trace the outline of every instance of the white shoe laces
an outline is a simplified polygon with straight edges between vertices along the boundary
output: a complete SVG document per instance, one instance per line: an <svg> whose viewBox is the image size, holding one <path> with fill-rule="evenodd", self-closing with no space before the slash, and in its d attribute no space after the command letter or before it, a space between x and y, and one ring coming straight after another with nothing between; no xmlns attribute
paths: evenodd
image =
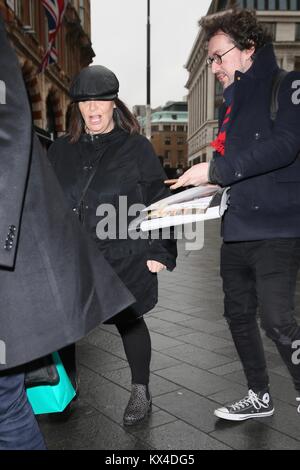
<svg viewBox="0 0 300 470"><path fill-rule="evenodd" d="M300 403L297 409L297 411L300 415ZM296 401L300 402L300 397L296 397Z"/></svg>
<svg viewBox="0 0 300 470"><path fill-rule="evenodd" d="M243 409L252 405L256 410L258 410L262 408L267 408L269 407L269 403L270 402L266 403L260 399L256 393L251 390L249 390L248 396L247 396L243 399L231 405L231 407L234 411L238 411L241 409ZM300 404L298 410L300 412L299 409L300 411ZM300 402L300 398L299 396L299 400Z"/></svg>

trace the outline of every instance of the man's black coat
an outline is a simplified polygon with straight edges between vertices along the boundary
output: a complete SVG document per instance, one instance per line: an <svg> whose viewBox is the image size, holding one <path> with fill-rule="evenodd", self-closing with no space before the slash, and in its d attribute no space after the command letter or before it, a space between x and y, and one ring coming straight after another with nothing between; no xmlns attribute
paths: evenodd
<svg viewBox="0 0 300 470"><path fill-rule="evenodd" d="M223 221L223 235L225 241L241 241L280 238L300 237L300 158L296 156L300 150L300 72L289 72L280 87L278 99L279 107L274 126L270 118L271 93L273 77L279 72L272 45L268 44L258 51L251 69L247 73L236 72L235 77L233 104L225 147L225 156L216 155L212 164L211 173L215 176L214 180L224 186L231 186L230 195L230 204Z"/></svg>
<svg viewBox="0 0 300 470"><path fill-rule="evenodd" d="M54 351L81 338L102 321L106 320L132 303L134 299L100 253L86 238L76 218L66 206L62 192L51 167L37 139L32 137L31 115L25 89L17 59L8 42L3 22L0 17L0 78L1 82L0 127L0 330L0 371L17 366Z"/></svg>

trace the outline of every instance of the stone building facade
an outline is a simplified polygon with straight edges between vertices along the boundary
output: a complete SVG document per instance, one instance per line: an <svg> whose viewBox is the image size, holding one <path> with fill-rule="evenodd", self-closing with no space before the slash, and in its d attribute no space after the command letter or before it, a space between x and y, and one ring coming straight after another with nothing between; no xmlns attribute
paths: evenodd
<svg viewBox="0 0 300 470"><path fill-rule="evenodd" d="M31 100L33 121L35 126L54 138L66 131L66 116L69 103L68 91L72 78L81 68L90 64L94 56L90 36L91 31L90 20L90 0L69 0L63 22L57 37L56 44L58 55L58 62L47 67L43 73L37 73L48 44L48 25L44 8L39 0L0 0L0 11L4 19L10 39L19 59L28 93Z"/></svg>

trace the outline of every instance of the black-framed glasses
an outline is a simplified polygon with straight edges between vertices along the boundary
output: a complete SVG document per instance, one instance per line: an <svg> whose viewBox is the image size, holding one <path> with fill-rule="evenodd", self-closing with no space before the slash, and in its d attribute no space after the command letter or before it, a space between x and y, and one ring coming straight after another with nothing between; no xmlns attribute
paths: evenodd
<svg viewBox="0 0 300 470"><path fill-rule="evenodd" d="M207 65L210 66L215 62L216 64L221 65L222 63L222 57L231 51L235 48L237 47L235 46L234 46L227 51L221 55L217 54L215 54L207 58L206 61Z"/></svg>

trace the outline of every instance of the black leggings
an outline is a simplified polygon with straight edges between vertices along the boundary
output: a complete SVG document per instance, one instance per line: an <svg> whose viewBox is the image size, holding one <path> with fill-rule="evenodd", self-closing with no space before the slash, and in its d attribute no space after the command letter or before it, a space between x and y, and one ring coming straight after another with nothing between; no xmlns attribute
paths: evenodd
<svg viewBox="0 0 300 470"><path fill-rule="evenodd" d="M132 383L147 385L149 384L151 352L151 341L149 331L143 318L142 317L132 322L125 324L117 320L115 324L121 336L123 343L126 356L131 370L132 378Z"/></svg>

